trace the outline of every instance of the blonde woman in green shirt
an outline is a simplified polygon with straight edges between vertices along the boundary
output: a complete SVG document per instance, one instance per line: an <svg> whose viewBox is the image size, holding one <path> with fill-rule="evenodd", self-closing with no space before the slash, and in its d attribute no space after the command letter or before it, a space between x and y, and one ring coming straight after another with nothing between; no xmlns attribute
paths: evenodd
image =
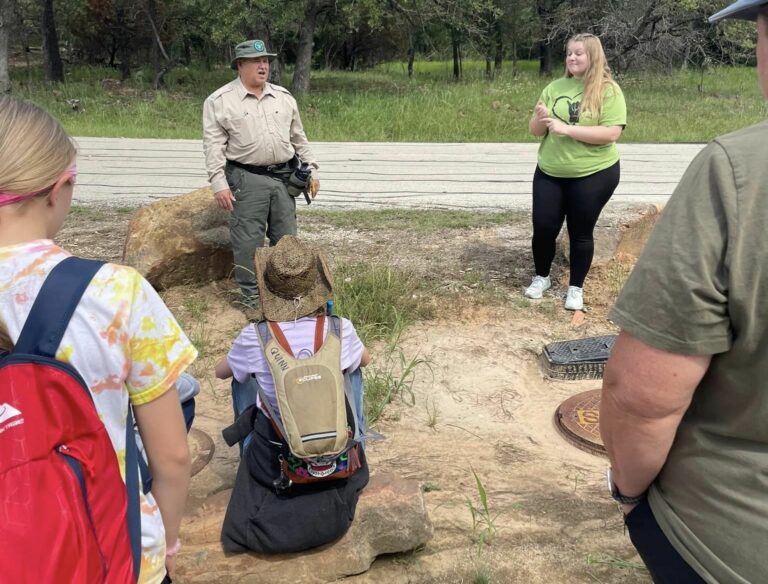
<svg viewBox="0 0 768 584"><path fill-rule="evenodd" d="M533 181L533 232L532 247L536 274L524 295L538 300L551 285L550 270L555 253L556 240L565 220L567 224L570 246L570 279L564 307L569 310L583 310L583 283L591 265L594 249L593 231L601 211L617 187L620 176L619 155L615 144L626 124L626 105L622 91L613 79L599 38L591 34L578 34L567 42L565 75L549 84L542 92L529 124L530 134L543 138L538 152L538 162Z"/></svg>

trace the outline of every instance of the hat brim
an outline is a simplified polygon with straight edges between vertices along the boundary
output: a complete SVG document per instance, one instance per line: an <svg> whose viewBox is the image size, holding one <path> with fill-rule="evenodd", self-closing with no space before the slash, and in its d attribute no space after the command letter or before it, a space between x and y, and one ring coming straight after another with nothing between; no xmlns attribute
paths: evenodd
<svg viewBox="0 0 768 584"><path fill-rule="evenodd" d="M709 23L714 23L727 18L755 21L761 9L764 5L768 4L768 0L739 0L708 18Z"/></svg>
<svg viewBox="0 0 768 584"><path fill-rule="evenodd" d="M311 314L324 305L326 301L332 298L333 292L333 286L331 274L324 257L322 253L317 252L313 253L317 267L315 281L310 291L297 300L280 297L270 291L265 282L265 273L268 260L275 247L257 248L254 259L259 297L264 319L272 321L291 321Z"/></svg>
<svg viewBox="0 0 768 584"><path fill-rule="evenodd" d="M237 61L241 59L252 58L256 58L266 56L270 62L275 59L279 55L270 53L266 53L256 56L238 57L234 58L231 63L231 67L233 70L237 70Z"/></svg>

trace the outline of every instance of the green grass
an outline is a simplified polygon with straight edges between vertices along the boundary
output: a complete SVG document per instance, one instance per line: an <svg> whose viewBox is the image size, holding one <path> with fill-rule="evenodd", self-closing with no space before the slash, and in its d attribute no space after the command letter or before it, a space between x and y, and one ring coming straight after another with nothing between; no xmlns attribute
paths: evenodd
<svg viewBox="0 0 768 584"><path fill-rule="evenodd" d="M495 522L499 515L493 515L490 508L487 492L483 483L473 468L471 469L475 480L479 504L477 506L468 496L466 499L466 504L472 516L472 525L473 535L480 549L483 544L491 544L496 535L498 530Z"/></svg>
<svg viewBox="0 0 768 584"><path fill-rule="evenodd" d="M298 100L309 140L326 141L489 142L534 141L527 133L527 122L536 99L548 80L538 77L535 62L518 62L518 75L513 77L511 63L505 63L504 73L492 83L484 80L484 62L464 61L464 79L457 83L451 80L451 62L416 62L414 78L409 80L403 63L388 63L363 72L318 71L312 75L312 92ZM198 67L179 67L168 73L168 89L157 92L150 90L151 75L147 69L119 87L105 87L102 81L119 77L117 71L106 67L69 67L65 84L52 88L43 82L40 69L13 69L14 95L33 100L58 116L72 135L200 139L201 135L201 107L206 96L232 78L232 71L223 67L208 72ZM668 75L637 73L626 75L619 80L628 101L628 126L621 140L628 142L700 142L764 119L768 111L758 89L754 67L709 68L702 77L698 71L676 72ZM65 99L80 99L83 112L73 112ZM285 72L283 83L290 84L290 71Z"/></svg>
<svg viewBox="0 0 768 584"><path fill-rule="evenodd" d="M192 365L189 372L196 377L201 378L206 376L213 368L213 357L215 349L212 344L210 323L208 321L210 310L208 299L199 293L191 293L185 299L180 308L178 316L184 330L192 343L198 351L198 358Z"/></svg>
<svg viewBox="0 0 768 584"><path fill-rule="evenodd" d="M423 366L430 367L429 359L420 355L407 356L400 346L400 337L404 330L419 319L432 317L431 306L422 305L416 292L419 282L414 276L383 263L376 264L336 265L334 271L334 312L352 321L362 341L372 351L373 363L364 369L365 393L365 410L368 423L373 424L379 419L387 405L397 398L409 405L415 405L415 396L412 387L416 374Z"/></svg>
<svg viewBox="0 0 768 584"><path fill-rule="evenodd" d="M397 398L407 405L414 406L416 401L412 386L417 372L424 366L431 368L430 360L421 356L407 357L396 341L384 348L383 354L364 370L365 400L365 411L368 424L374 424L381 416L387 405Z"/></svg>
<svg viewBox="0 0 768 584"><path fill-rule="evenodd" d="M359 210L329 211L309 211L305 215L320 220L324 224L340 228L368 231L393 230L425 233L448 229L470 229L513 224L529 220L524 213L515 211L493 212L484 212L452 210L388 209L370 210Z"/></svg>
<svg viewBox="0 0 768 584"><path fill-rule="evenodd" d="M399 337L406 328L420 318L429 318L433 315L431 306L424 305L417 293L419 282L415 276L383 264L337 265L334 269L334 288L335 312L351 320L354 324L361 339L367 346L376 341L391 342Z"/></svg>

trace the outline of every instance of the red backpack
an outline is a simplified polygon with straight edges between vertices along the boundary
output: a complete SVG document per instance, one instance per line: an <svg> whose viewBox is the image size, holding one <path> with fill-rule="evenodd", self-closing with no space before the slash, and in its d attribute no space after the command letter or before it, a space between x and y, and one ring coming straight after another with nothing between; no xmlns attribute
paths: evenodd
<svg viewBox="0 0 768 584"><path fill-rule="evenodd" d="M116 454L106 429L100 419L89 390L79 373L70 365L56 360L55 355L62 337L83 293L103 263L72 257L64 260L51 271L38 295L13 351L0 358L0 581L18 584L114 584L135 583L138 579L141 556L141 536L137 450L130 406L127 415L126 442L126 482L122 480Z"/></svg>

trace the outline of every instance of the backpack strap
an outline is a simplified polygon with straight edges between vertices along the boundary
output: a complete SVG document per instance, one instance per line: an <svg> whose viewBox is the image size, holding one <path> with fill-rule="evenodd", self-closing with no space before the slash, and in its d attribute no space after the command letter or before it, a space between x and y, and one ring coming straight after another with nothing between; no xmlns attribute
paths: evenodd
<svg viewBox="0 0 768 584"><path fill-rule="evenodd" d="M285 351L292 357L295 358L295 356L287 340L277 322L273 321L267 321L270 330L276 341L281 347Z"/></svg>
<svg viewBox="0 0 768 584"><path fill-rule="evenodd" d="M332 334L341 340L341 318L337 315L331 315L329 319L329 334Z"/></svg>
<svg viewBox="0 0 768 584"><path fill-rule="evenodd" d="M54 358L62 338L82 296L92 279L104 263L72 256L63 260L53 268L46 278L36 298L18 339L13 352Z"/></svg>
<svg viewBox="0 0 768 584"><path fill-rule="evenodd" d="M317 318L316 323L314 341L314 353L317 353L322 346L324 341L325 315L321 315Z"/></svg>
<svg viewBox="0 0 768 584"><path fill-rule="evenodd" d="M267 321L270 330L276 341L291 357L296 358L287 340L278 323L274 321ZM317 353L322 346L323 345L325 329L325 315L321 315L316 319L316 323L314 337L314 353ZM262 339L266 346L267 339L262 338Z"/></svg>
<svg viewBox="0 0 768 584"><path fill-rule="evenodd" d="M126 424L125 477L127 500L127 520L133 563L133 570L135 581L139 581L142 554L141 539L141 514L139 486L139 456L134 429L134 422L132 412L132 407L129 402L127 410ZM147 477L150 469L146 468ZM145 476L144 480L152 481Z"/></svg>
<svg viewBox="0 0 768 584"><path fill-rule="evenodd" d="M71 256L63 260L52 269L46 278L34 302L14 349L14 353L37 355L54 359L66 329L85 291L95 275L104 264L104 262ZM134 429L132 409L129 403L126 420L126 433L125 476L127 500L127 520L130 538L135 580L138 582L142 555L141 548L141 513L139 497L139 488L138 451Z"/></svg>

